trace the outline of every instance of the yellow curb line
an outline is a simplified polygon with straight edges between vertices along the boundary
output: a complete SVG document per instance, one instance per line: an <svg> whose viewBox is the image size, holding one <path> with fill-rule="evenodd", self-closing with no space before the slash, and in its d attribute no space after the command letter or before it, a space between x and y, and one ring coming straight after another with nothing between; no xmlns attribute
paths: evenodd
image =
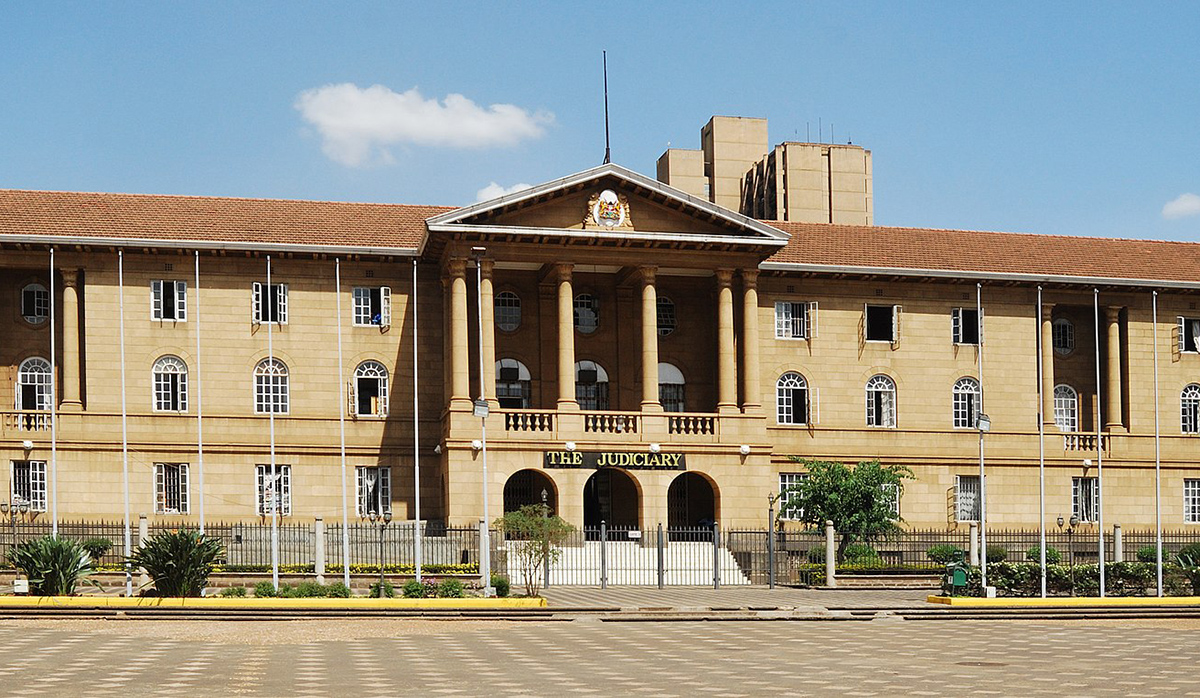
<svg viewBox="0 0 1200 698"><path fill-rule="evenodd" d="M360 609L367 608L390 609L522 609L547 607L545 598L439 598L429 599L383 598L166 598L80 596L76 597L14 597L0 597L0 607L72 607L141 608L164 607L265 609L302 609L311 608Z"/></svg>
<svg viewBox="0 0 1200 698"><path fill-rule="evenodd" d="M1054 608L1093 607L1183 606L1200 606L1200 597L1195 596L1181 597L1087 597L1021 598L1008 597L994 598L964 597L950 597L935 595L929 595L926 602L961 607L1031 607Z"/></svg>

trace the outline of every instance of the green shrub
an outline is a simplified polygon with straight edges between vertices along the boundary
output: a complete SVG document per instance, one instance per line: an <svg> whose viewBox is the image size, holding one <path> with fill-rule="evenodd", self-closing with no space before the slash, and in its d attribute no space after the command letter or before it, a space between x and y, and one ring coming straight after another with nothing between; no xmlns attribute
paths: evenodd
<svg viewBox="0 0 1200 698"><path fill-rule="evenodd" d="M382 584L382 594L380 594L380 583L378 582L373 583L370 587L369 596L375 598L380 598L384 597L389 598L393 598L395 594L394 586L391 582L384 580Z"/></svg>
<svg viewBox="0 0 1200 698"><path fill-rule="evenodd" d="M294 593L296 598L324 598L326 595L326 590L324 586L314 581L305 581L297 585Z"/></svg>
<svg viewBox="0 0 1200 698"><path fill-rule="evenodd" d="M224 551L219 539L205 536L193 531L167 531L155 535L147 541L128 558L132 566L143 568L150 577L158 595L168 597L192 597L199 596L217 560L222 556Z"/></svg>
<svg viewBox="0 0 1200 698"><path fill-rule="evenodd" d="M1046 551L1046 561L1047 565L1053 565L1060 564L1062 560L1061 552L1052 546L1047 546ZM1040 564L1041 547L1036 545L1031 547L1025 552L1025 560Z"/></svg>
<svg viewBox="0 0 1200 698"><path fill-rule="evenodd" d="M945 564L959 561L966 552L960 547L949 544L941 544L930 547L926 552L927 557L931 560L938 563Z"/></svg>
<svg viewBox="0 0 1200 698"><path fill-rule="evenodd" d="M351 598L351 589L341 582L336 582L325 587L325 595L330 598Z"/></svg>
<svg viewBox="0 0 1200 698"><path fill-rule="evenodd" d="M1155 563L1157 560L1157 545L1145 545L1137 549L1136 558L1139 562L1150 563Z"/></svg>
<svg viewBox="0 0 1200 698"><path fill-rule="evenodd" d="M988 564L1003 562L1007 559L1008 552L1006 547L998 545L988 545L986 551Z"/></svg>
<svg viewBox="0 0 1200 698"><path fill-rule="evenodd" d="M278 594L272 582L268 581L263 581L256 584L254 588L254 596L260 598L269 598L276 597Z"/></svg>
<svg viewBox="0 0 1200 698"><path fill-rule="evenodd" d="M423 584L414 579L405 583L402 588L402 596L405 598L423 598L425 594L425 588Z"/></svg>
<svg viewBox="0 0 1200 698"><path fill-rule="evenodd" d="M443 580L439 585L437 594L438 598L461 598L465 596L464 585L459 579L449 578Z"/></svg>
<svg viewBox="0 0 1200 698"><path fill-rule="evenodd" d="M495 590L497 597L507 597L510 592L510 584L509 580L506 576L498 574L492 574L491 579L491 585Z"/></svg>
<svg viewBox="0 0 1200 698"><path fill-rule="evenodd" d="M30 594L40 596L73 595L79 581L93 572L92 561L85 549L77 542L59 537L46 536L20 543L9 551L8 560L29 579Z"/></svg>
<svg viewBox="0 0 1200 698"><path fill-rule="evenodd" d="M1195 563L1200 564L1200 543L1193 543L1183 546L1176 555L1176 559L1182 563L1182 560L1185 556Z"/></svg>
<svg viewBox="0 0 1200 698"><path fill-rule="evenodd" d="M94 537L82 541L81 546L89 555L94 563L98 561L112 549L113 545L111 540L101 537Z"/></svg>
<svg viewBox="0 0 1200 698"><path fill-rule="evenodd" d="M1190 581L1192 588L1192 594L1200 597L1200 557L1193 557L1185 551L1193 545L1188 545L1178 555L1179 564L1184 576Z"/></svg>
<svg viewBox="0 0 1200 698"><path fill-rule="evenodd" d="M219 595L220 597L231 598L238 598L245 597L247 591L245 586L235 586L222 589Z"/></svg>
<svg viewBox="0 0 1200 698"><path fill-rule="evenodd" d="M276 597L281 598L297 598L298 596L296 587L286 583L280 584L275 594Z"/></svg>

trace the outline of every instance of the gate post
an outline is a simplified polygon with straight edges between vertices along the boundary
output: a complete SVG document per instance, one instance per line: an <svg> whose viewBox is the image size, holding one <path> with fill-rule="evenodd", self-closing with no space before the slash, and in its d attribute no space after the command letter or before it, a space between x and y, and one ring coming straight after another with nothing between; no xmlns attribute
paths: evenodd
<svg viewBox="0 0 1200 698"><path fill-rule="evenodd" d="M714 522L713 527L713 583L714 589L720 589L720 558L719 554L720 542L720 530L718 522Z"/></svg>
<svg viewBox="0 0 1200 698"><path fill-rule="evenodd" d="M969 539L968 545L969 551L969 562L972 567L980 566L978 539L978 524L975 522L970 522L968 531Z"/></svg>
<svg viewBox="0 0 1200 698"><path fill-rule="evenodd" d="M603 519L600 523L600 584L602 589L606 589L608 581L607 566L607 554L606 550L607 534L606 522Z"/></svg>
<svg viewBox="0 0 1200 698"><path fill-rule="evenodd" d="M324 584L325 580L326 551L325 532L325 525L322 516L316 516L314 523L314 535L315 541L314 562L315 574L317 583Z"/></svg>
<svg viewBox="0 0 1200 698"><path fill-rule="evenodd" d="M1123 536L1121 524L1117 523L1114 526L1114 553L1113 560L1116 562L1124 562L1124 557Z"/></svg>
<svg viewBox="0 0 1200 698"><path fill-rule="evenodd" d="M657 528L657 565L658 589L664 589L664 543L663 526L660 521Z"/></svg>
<svg viewBox="0 0 1200 698"><path fill-rule="evenodd" d="M836 559L835 530L832 520L826 520L825 535L826 541L825 548L826 586L832 588L837 586L836 579Z"/></svg>

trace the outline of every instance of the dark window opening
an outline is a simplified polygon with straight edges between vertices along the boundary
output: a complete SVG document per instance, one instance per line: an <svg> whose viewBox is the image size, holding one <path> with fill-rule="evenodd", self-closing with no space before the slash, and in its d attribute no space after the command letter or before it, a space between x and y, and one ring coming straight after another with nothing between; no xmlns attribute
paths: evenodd
<svg viewBox="0 0 1200 698"><path fill-rule="evenodd" d="M867 341L885 341L890 342L894 340L894 324L895 316L893 306L870 306L866 307L865 332Z"/></svg>

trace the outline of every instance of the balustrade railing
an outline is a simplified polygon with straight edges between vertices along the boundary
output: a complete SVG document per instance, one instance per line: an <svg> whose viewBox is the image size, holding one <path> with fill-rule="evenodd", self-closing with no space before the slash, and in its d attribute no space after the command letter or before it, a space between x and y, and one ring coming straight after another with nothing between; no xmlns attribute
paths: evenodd
<svg viewBox="0 0 1200 698"><path fill-rule="evenodd" d="M49 431L51 424L51 416L49 411L20 411L3 413L3 422L5 430L12 431L30 432Z"/></svg>
<svg viewBox="0 0 1200 698"><path fill-rule="evenodd" d="M715 435L717 428L717 417L710 415L668 415L668 429L671 435Z"/></svg>
<svg viewBox="0 0 1200 698"><path fill-rule="evenodd" d="M1069 451L1093 451L1097 450L1097 436L1094 434L1072 433L1063 435L1064 443L1064 450ZM1107 450L1109 445L1108 437L1103 435L1100 439L1101 448Z"/></svg>
<svg viewBox="0 0 1200 698"><path fill-rule="evenodd" d="M590 433L635 433L639 432L638 425L639 415L635 413L593 412L587 412L583 413L584 421L584 431Z"/></svg>
<svg viewBox="0 0 1200 698"><path fill-rule="evenodd" d="M554 428L554 412L550 411L518 410L508 410L504 412L505 428L506 432L551 432Z"/></svg>

